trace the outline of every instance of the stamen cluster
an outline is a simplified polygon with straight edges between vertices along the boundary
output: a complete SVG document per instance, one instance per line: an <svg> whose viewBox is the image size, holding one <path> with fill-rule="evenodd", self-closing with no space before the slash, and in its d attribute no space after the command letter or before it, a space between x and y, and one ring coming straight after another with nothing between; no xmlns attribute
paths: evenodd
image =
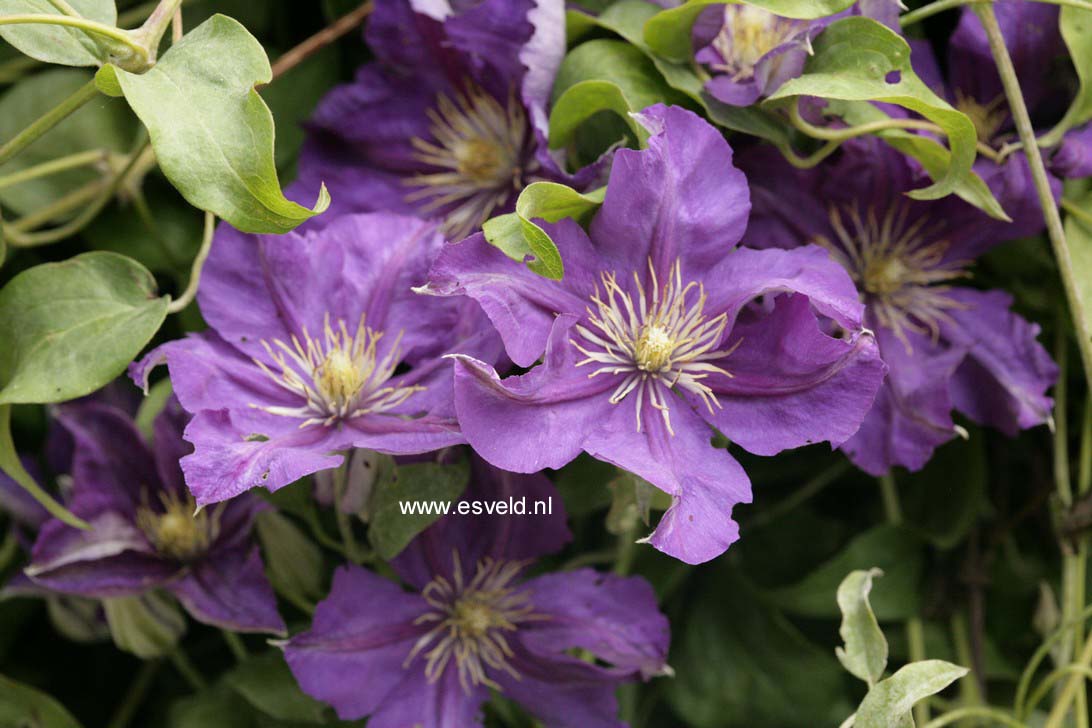
<svg viewBox="0 0 1092 728"><path fill-rule="evenodd" d="M189 561L206 553L219 532L219 520L216 514L210 515L207 510L197 511L194 498L187 493L184 497L172 491L159 491L159 499L163 510L158 510L145 503L137 508L136 523L160 554L181 561Z"/></svg>

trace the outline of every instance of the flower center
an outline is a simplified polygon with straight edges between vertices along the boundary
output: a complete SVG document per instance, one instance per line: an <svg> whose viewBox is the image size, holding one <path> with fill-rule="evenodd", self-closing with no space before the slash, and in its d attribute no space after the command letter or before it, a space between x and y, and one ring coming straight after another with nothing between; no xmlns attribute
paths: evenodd
<svg viewBox="0 0 1092 728"><path fill-rule="evenodd" d="M219 531L218 518L204 510L195 513L196 505L192 496L181 497L172 491L160 491L159 496L162 510L153 509L146 503L137 508L136 523L159 553L167 557L181 561L190 561L206 552Z"/></svg>
<svg viewBox="0 0 1092 728"><path fill-rule="evenodd" d="M669 432L673 433L665 390L676 386L698 396L711 411L720 405L712 391L702 380L712 374L733 375L710 362L727 357L736 348L719 349L727 323L726 313L707 321L703 312L706 296L702 285L693 281L683 285L680 262L676 261L662 287L650 259L648 292L634 271L633 279L636 298L620 286L614 273L603 273L600 280L605 291L601 294L598 285L592 297L586 325L575 326L582 340L570 342L585 356L576 366L595 365L596 369L588 376L617 375L622 378L608 401L615 405L636 391L637 430L641 431L643 406L646 401L662 415Z"/></svg>
<svg viewBox="0 0 1092 728"><path fill-rule="evenodd" d="M888 209L881 219L873 208L864 217L855 204L844 209L830 208L830 223L837 237L836 243L821 235L815 241L829 250L834 258L844 266L862 291L862 297L881 324L892 330L911 352L907 331L931 335L934 340L939 339L940 323L951 320L947 311L961 306L946 295L951 289L949 282L968 275L964 269L966 261L947 261L948 241L935 239L940 224L927 229L928 218L922 216L910 221L908 204L898 203Z"/></svg>
<svg viewBox="0 0 1092 728"><path fill-rule="evenodd" d="M270 343L263 340L262 345L281 371L277 373L255 358L255 363L279 386L305 399L305 404L299 407L261 407L270 413L304 419L301 427L316 424L330 425L338 421L367 414L384 412L402 404L415 393L425 388L419 386L403 387L384 385L393 375L401 356L399 345L401 334L385 356L380 358L378 346L384 334L366 326L363 314L355 332L351 334L342 319L333 328L326 314L322 339L313 338L304 327L302 343L295 335L289 344L277 339Z"/></svg>
<svg viewBox="0 0 1092 728"><path fill-rule="evenodd" d="M725 5L723 26L711 44L724 60L723 64L712 65L714 70L730 74L735 81L752 78L755 65L767 54L780 45L790 40L798 32L800 24L792 19L781 17L759 7L748 5Z"/></svg>
<svg viewBox="0 0 1092 728"><path fill-rule="evenodd" d="M486 673L490 670L500 670L519 680L520 676L510 663L513 652L505 636L516 631L521 623L545 618L534 613L528 594L512 585L527 562L500 561L487 557L479 561L472 579L464 579L459 555L455 552L452 580L438 575L423 589L422 596L433 609L415 620L415 624L431 624L436 625L418 640L402 665L407 668L419 654L425 654L425 675L430 682L438 681L449 664L454 662L461 686L468 694L474 686L484 685L497 691L501 686Z"/></svg>
<svg viewBox="0 0 1092 728"><path fill-rule="evenodd" d="M457 94L453 99L441 94L437 99L435 108L428 111L432 140L412 138L416 160L437 169L431 172L415 175L406 182L418 188L406 197L411 202L424 201L423 211L428 212L444 209L444 232L453 239L465 237L490 217L495 209L502 207L521 186L529 139L527 119L521 103L511 94L506 107L476 85L468 83L465 92Z"/></svg>
<svg viewBox="0 0 1092 728"><path fill-rule="evenodd" d="M975 128L978 141L989 145L994 139L1003 126L1007 118L1007 111L1004 105L1005 98L1003 94L997 96L993 101L984 105L980 103L970 95L966 95L958 88L955 93L956 98L954 106L969 117Z"/></svg>

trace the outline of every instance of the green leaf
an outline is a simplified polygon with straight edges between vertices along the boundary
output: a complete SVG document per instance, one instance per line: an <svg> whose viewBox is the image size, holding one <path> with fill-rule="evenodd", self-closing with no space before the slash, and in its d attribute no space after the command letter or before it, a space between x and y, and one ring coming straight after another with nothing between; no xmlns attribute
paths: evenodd
<svg viewBox="0 0 1092 728"><path fill-rule="evenodd" d="M261 94L276 121L275 156L277 168L283 172L294 164L305 137L304 122L308 119L325 93L340 81L339 53L337 46L329 46L287 71L278 81L263 88Z"/></svg>
<svg viewBox="0 0 1092 728"><path fill-rule="evenodd" d="M272 584L278 593L289 595L296 602L313 603L324 595L324 565L321 551L290 519L275 511L267 511L258 515L257 526L258 536L261 544L267 573Z"/></svg>
<svg viewBox="0 0 1092 728"><path fill-rule="evenodd" d="M278 649L249 659L228 673L224 681L254 707L272 717L280 720L319 724L325 721L327 710L326 705L301 692L282 654Z"/></svg>
<svg viewBox="0 0 1092 728"><path fill-rule="evenodd" d="M848 17L833 23L814 42L814 55L809 58L802 76L787 81L768 99L767 104L802 96L851 101L877 101L896 104L922 115L943 129L948 138L951 155L947 168L932 185L907 193L913 199L937 199L953 192L968 176L975 158L977 137L972 121L938 96L914 73L910 63L910 46L898 34L872 19L861 17Z"/></svg>
<svg viewBox="0 0 1092 728"><path fill-rule="evenodd" d="M0 36L26 55L46 63L71 66L91 66L99 64L101 56L94 42L83 32L75 28L44 24L0 25ZM110 26L116 25L117 18L114 0L68 0L69 4L85 18ZM0 0L0 16L31 14L61 15L59 11L47 0Z"/></svg>
<svg viewBox="0 0 1092 728"><path fill-rule="evenodd" d="M692 590L696 597L685 601L685 617L674 624L671 662L677 674L661 686L684 725L700 728L809 728L835 725L852 709L845 696L844 673L829 650L813 644L776 610L763 603L746 582L730 569L707 575L700 588Z"/></svg>
<svg viewBox="0 0 1092 728"><path fill-rule="evenodd" d="M551 182L534 182L522 190L516 204L516 212L490 219L483 226L483 232L487 241L515 260L526 263L534 273L559 281L564 275L563 261L556 246L545 231L531 220L540 219L553 223L564 218L572 218L581 224L586 224L602 204L607 189L603 188L587 193L579 193L564 185Z"/></svg>
<svg viewBox="0 0 1092 728"><path fill-rule="evenodd" d="M888 645L869 602L869 596L874 578L882 576L883 572L878 569L852 571L838 587L837 602L843 616L839 632L844 642L844 647L836 647L836 655L847 671L872 686L881 678L886 668L888 653Z"/></svg>
<svg viewBox="0 0 1092 728"><path fill-rule="evenodd" d="M930 462L919 472L909 474L900 479L900 495L905 523L936 547L944 550L953 549L960 545L978 520L989 508L987 497L987 469L984 436L973 436L967 441L954 442L938 450ZM938 508L937 503L944 503L944 508Z"/></svg>
<svg viewBox="0 0 1092 728"><path fill-rule="evenodd" d="M694 53L691 36L692 27L699 14L708 6L730 4L720 0L690 0L681 6L662 11L649 20L644 28L644 38L649 47L667 60L681 63L692 61ZM814 19L839 13L851 5L854 0L752 0L746 4L762 8L784 17L803 19Z"/></svg>
<svg viewBox="0 0 1092 728"><path fill-rule="evenodd" d="M116 82L150 134L159 165L169 180L192 205L215 214L242 231L257 233L284 233L329 207L329 197L324 185L314 208L310 210L283 197L274 160L274 126L271 112L253 86L271 81L270 65L262 47L240 23L218 14L195 29L167 51L156 66L141 76L108 65L98 72L104 86Z"/></svg>
<svg viewBox="0 0 1092 728"><path fill-rule="evenodd" d="M559 148L569 144L577 127L599 111L613 111L625 121L636 138L643 144L649 134L629 114L657 103L679 103L683 98L668 85L647 55L628 43L610 39L600 39L581 44L566 56L557 74L553 93L554 99L550 117L550 148Z"/></svg>
<svg viewBox="0 0 1092 728"><path fill-rule="evenodd" d="M899 151L918 160L934 180L940 179L951 166L951 152L933 138L899 129L888 129L877 133L885 142ZM996 219L1011 222L1011 218L1006 213L987 185L976 172L972 171L957 183L953 193ZM882 109L868 102L854 102L832 101L825 110L827 114L837 116L850 125L858 125L890 118Z"/></svg>
<svg viewBox="0 0 1092 728"><path fill-rule="evenodd" d="M905 725L913 725L913 721L907 722L907 718L914 704L927 697L940 692L953 682L967 674L968 669L940 660L926 660L905 665L893 675L875 685L864 698L856 714L854 728L900 728Z"/></svg>
<svg viewBox="0 0 1092 728"><path fill-rule="evenodd" d="M175 648L186 630L186 618L173 598L162 592L152 591L139 596L118 597L102 600L106 619L115 644L118 648L143 659L163 656Z"/></svg>
<svg viewBox="0 0 1092 728"><path fill-rule="evenodd" d="M1070 129L1092 119L1092 11L1070 6L1064 6L1060 9L1059 28L1075 68L1079 81L1079 89L1064 117L1047 135L1040 139L1041 145L1049 147L1060 143L1065 133Z"/></svg>
<svg viewBox="0 0 1092 728"><path fill-rule="evenodd" d="M157 331L165 317L169 296L157 297L155 280L147 270L131 259L111 253L95 252L80 255L63 262L39 265L14 276L0 292L0 339L7 344L0 352L0 403L54 403L83 396L105 385L122 372Z"/></svg>
<svg viewBox="0 0 1092 728"><path fill-rule="evenodd" d="M82 152L101 149L104 153L122 154L131 149L139 125L123 102L101 97L80 108L38 140L0 167L0 175L9 175L39 164ZM59 103L87 84L91 77L86 71L71 69L51 69L26 78L7 91L0 100L0 139L9 140ZM106 170L105 158L101 164L83 167L45 176L0 189L0 202L20 216L42 208L84 185L102 177Z"/></svg>
<svg viewBox="0 0 1092 728"><path fill-rule="evenodd" d="M431 502L453 502L461 495L469 480L470 468L465 460L457 464L445 465L434 463L423 463L403 465L387 470L377 484L372 501L372 519L369 525L369 539L379 556L388 560L400 553L416 535L440 518L442 514L403 514L400 505L403 501L424 504Z"/></svg>
<svg viewBox="0 0 1092 728"><path fill-rule="evenodd" d="M11 418L11 404L0 405L0 469L14 480L47 510L51 515L76 528L89 529L90 525L67 510L44 490L26 470L19 457L12 437Z"/></svg>
<svg viewBox="0 0 1092 728"><path fill-rule="evenodd" d="M835 595L845 574L858 569L881 568L886 575L880 586L872 596L873 609L880 620L904 619L917 614L920 606L919 582L924 568L924 556L920 540L908 529L883 524L865 532L855 538L837 555L820 566L797 584L770 591L768 595L772 602L792 613L807 617L834 618L839 616Z"/></svg>
<svg viewBox="0 0 1092 728"><path fill-rule="evenodd" d="M29 686L21 684L0 675L0 726L15 728L80 728L78 721L58 702L52 697Z"/></svg>

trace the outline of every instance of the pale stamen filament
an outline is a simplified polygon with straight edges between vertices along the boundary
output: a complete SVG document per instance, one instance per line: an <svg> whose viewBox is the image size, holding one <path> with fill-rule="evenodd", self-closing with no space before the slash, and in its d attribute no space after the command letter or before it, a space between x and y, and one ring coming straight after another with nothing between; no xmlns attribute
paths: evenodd
<svg viewBox="0 0 1092 728"><path fill-rule="evenodd" d="M422 596L432 609L415 620L414 624L436 624L417 640L403 664L407 668L419 654L425 653L425 676L432 683L440 679L448 665L454 661L461 687L469 694L474 687L481 685L500 691L502 687L488 675L488 670L501 671L518 680L521 676L509 661L515 655L506 636L516 631L522 623L546 618L534 613L528 593L513 585L527 563L520 561L501 561L486 557L478 562L473 578L467 580L464 576L459 555L454 552L452 580L437 575L422 591Z"/></svg>
<svg viewBox="0 0 1092 728"><path fill-rule="evenodd" d="M333 327L328 313L324 319L323 338L312 338L305 327L302 333L303 341L293 334L290 344L278 339L270 343L263 340L262 344L269 356L281 370L278 374L260 360L253 359L263 372L281 387L304 399L304 404L299 407L269 406L260 408L270 413L303 419L300 428L316 424L326 425L367 414L381 413L400 406L415 393L424 390L421 386L384 386L394 374L401 357L400 345L401 332L383 358L379 357L379 344L384 334L367 327L362 314L355 332L350 333L342 319Z"/></svg>
<svg viewBox="0 0 1092 728"><path fill-rule="evenodd" d="M589 376L623 376L608 400L615 405L635 393L637 431L642 430L642 415L645 402L661 413L668 431L673 435L666 390L677 387L698 396L711 413L721 406L712 390L702 380L714 374L732 376L727 370L708 362L719 360L731 354L739 344L719 350L728 322L726 313L707 321L703 308L707 299L703 286L695 282L683 283L680 263L676 261L662 287L650 259L649 264L649 290L645 288L636 272L632 275L636 298L621 287L614 272L601 275L602 293L598 287L591 297L587 325L575 326L583 341L570 341L585 356L576 366L597 365Z"/></svg>
<svg viewBox="0 0 1092 728"><path fill-rule="evenodd" d="M861 290L863 297L881 324L892 330L909 352L912 348L907 332L929 335L933 341L939 340L941 324L953 321L948 312L964 306L947 295L951 289L950 282L970 275L964 270L967 261L947 260L949 245L947 240L937 238L941 224L930 226L924 215L909 223L909 205L900 203L890 207L880 219L875 209L869 209L864 216L855 204L844 209L830 208L830 220L837 242L821 236L815 241L826 248L848 271Z"/></svg>

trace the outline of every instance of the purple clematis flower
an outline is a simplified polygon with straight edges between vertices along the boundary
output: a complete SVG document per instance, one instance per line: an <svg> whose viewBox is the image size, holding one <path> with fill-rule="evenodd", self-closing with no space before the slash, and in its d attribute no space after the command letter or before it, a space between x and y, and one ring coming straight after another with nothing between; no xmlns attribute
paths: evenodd
<svg viewBox="0 0 1092 728"><path fill-rule="evenodd" d="M251 539L251 526L264 505L251 495L195 514L195 503L186 491L177 462L190 448L181 437L186 415L173 397L155 420L153 448L148 446L125 411L92 401L60 406L56 419L73 438L72 489L68 509L91 524L91 530L79 530L54 519L45 523L39 532L26 573L37 583L53 591L98 598L138 595L159 587L174 594L196 620L231 630L284 633L285 626L276 609L275 596L265 576L257 545Z"/></svg>
<svg viewBox="0 0 1092 728"><path fill-rule="evenodd" d="M862 0L852 8L835 15L814 20L801 20L780 16L757 6L745 4L715 4L701 11L692 29L692 40L696 51L695 61L704 66L711 75L704 88L714 99L731 106L749 106L773 93L787 81L802 74L807 57L812 53L812 40L831 22L850 14L863 14L898 29L898 4L892 0Z"/></svg>
<svg viewBox="0 0 1092 728"><path fill-rule="evenodd" d="M448 515L421 534L390 564L410 592L389 580L353 565L336 572L331 593L317 608L312 628L285 643L286 660L304 691L333 705L343 720L369 716L369 728L433 728L481 725L480 709L492 689L513 700L548 727L614 728L620 725L614 693L619 683L669 672L665 664L670 628L648 583L637 577L622 577L586 569L527 577L526 570L536 558L559 550L570 538L558 493L544 476L504 473L475 460L466 499L501 501L511 497L553 501L553 515L493 516ZM596 662L572 656L574 649L595 657Z"/></svg>
<svg viewBox="0 0 1092 728"><path fill-rule="evenodd" d="M832 163L813 170L795 170L778 155L759 150L740 159L744 169L759 171L752 188L754 211L745 243L757 246L787 248L816 243L830 250L855 279L867 308L866 324L874 331L889 372L875 405L856 435L841 446L856 465L878 476L897 464L916 471L927 462L936 447L959 433L950 413L955 408L976 422L993 426L1009 434L1048 421L1052 403L1045 393L1056 379L1057 367L1036 340L1040 328L1011 312L1012 298L1001 291L983 291L957 285L970 275L967 269L974 259L998 243L1031 233L1041 224L1041 213L1033 204L1015 208L1026 213L1010 224L994 220L955 197L928 202L910 200L904 193L921 184L921 173L911 161L875 138L847 142Z"/></svg>
<svg viewBox="0 0 1092 728"><path fill-rule="evenodd" d="M1016 140L1015 128L984 29L972 8L962 8L958 24L949 41L945 75L929 43L922 40L912 40L914 68L924 81L973 121L980 142L995 147ZM993 5L1034 125L1046 130L1060 120L1066 109L1070 95L1065 84L1067 76L1060 63L1066 51L1059 29L1059 6L1020 0L999 0ZM1068 131L1060 144L1045 157L1049 170L1060 179L1092 176L1092 123ZM1023 155L1018 153L1007 157L1005 166L1018 166L1021 172L1013 170L1009 174L1029 175ZM984 177L990 173L982 168L994 164L981 159L976 168Z"/></svg>
<svg viewBox="0 0 1092 728"><path fill-rule="evenodd" d="M458 239L475 230L490 216L510 211L520 190L535 177L565 180L558 163L547 150L547 106L556 71L566 50L563 0L483 0L477 3L400 0L379 0L368 24L367 41L377 60L361 68L353 82L334 89L322 102L308 125L310 135L300 158L301 185L320 179L326 182L334 200L331 213L383 210L440 219L446 236ZM576 181L588 183L593 171Z"/></svg>
<svg viewBox="0 0 1092 728"><path fill-rule="evenodd" d="M457 348L469 347L491 361L499 354L499 345L476 307L457 302L421 299L410 288L424 280L429 262L443 242L435 224L394 214L342 215L320 230L276 236L248 237L226 227L214 242L197 300L212 330L161 346L132 368L134 379L145 382L150 367L166 361L178 400L195 416L185 432L196 451L181 460L187 483L199 506L222 501L258 485L275 490L311 473L340 465L343 450L362 448L397 455L424 453L464 442L454 417L450 366L441 356Z"/></svg>
<svg viewBox="0 0 1092 728"><path fill-rule="evenodd" d="M750 500L749 478L727 451L710 447L713 426L746 450L770 456L784 449L827 440L837 444L852 436L870 406L884 374L871 336L861 332L862 309L850 278L818 246L794 251L758 251L735 247L746 226L750 204L746 178L732 165L732 150L717 131L691 112L675 107L653 106L637 117L652 134L648 149L617 151L604 204L590 226L590 236L570 219L547 227L565 260L566 276L556 283L537 276L476 236L446 247L432 269L425 293L470 296L478 301L498 329L511 359L524 368L543 361L524 375L502 379L491 366L470 356L457 357L454 403L466 438L478 453L498 467L521 473L561 467L583 451L637 474L674 497L673 502L649 540L657 548L692 564L720 555L739 535L730 515L733 505Z"/></svg>

